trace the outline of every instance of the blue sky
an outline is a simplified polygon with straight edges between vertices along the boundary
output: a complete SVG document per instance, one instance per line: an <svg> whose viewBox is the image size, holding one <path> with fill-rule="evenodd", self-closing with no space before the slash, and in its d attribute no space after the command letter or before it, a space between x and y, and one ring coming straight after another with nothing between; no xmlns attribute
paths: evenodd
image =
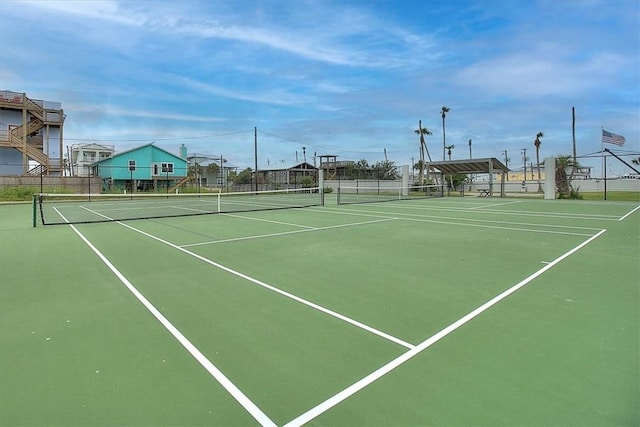
<svg viewBox="0 0 640 427"><path fill-rule="evenodd" d="M442 105L451 108L446 119L446 145L454 145L452 159L469 159L468 139L472 139L472 157L503 157L506 149L512 169L522 167L522 149L535 162L535 133L544 131L539 157L572 153L571 108L576 108L576 137L579 156L601 150L601 127L626 137L624 152L640 152L640 0L448 1L412 0L144 1L46 1L24 2L0 0L0 89L27 93L31 98L62 102L66 114L65 145L98 141L123 150L153 141L176 154L183 143L191 153L221 155L239 167L254 167L254 126L258 129L258 168L273 167L323 155L337 155L339 160L366 160L372 164L386 157L400 165L419 159L418 120L434 133L426 139L433 160L442 160ZM600 170L601 160L586 158L580 162ZM629 172L617 163L610 164L614 172Z"/></svg>

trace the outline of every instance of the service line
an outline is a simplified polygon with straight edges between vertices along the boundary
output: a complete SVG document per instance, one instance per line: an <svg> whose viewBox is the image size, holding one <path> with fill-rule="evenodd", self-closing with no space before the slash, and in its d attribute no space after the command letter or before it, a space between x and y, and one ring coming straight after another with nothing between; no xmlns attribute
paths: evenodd
<svg viewBox="0 0 640 427"><path fill-rule="evenodd" d="M603 228L600 232L585 241L549 263L537 271L505 291L488 301L451 324L421 343L385 365L306 412L287 423L284 427L297 427L302 426L369 385L422 352L490 308L525 286L544 273L562 261L575 253L602 235L607 231Z"/></svg>
<svg viewBox="0 0 640 427"><path fill-rule="evenodd" d="M617 220L622 221L624 220L636 211L640 209L640 205L638 206Z"/></svg>

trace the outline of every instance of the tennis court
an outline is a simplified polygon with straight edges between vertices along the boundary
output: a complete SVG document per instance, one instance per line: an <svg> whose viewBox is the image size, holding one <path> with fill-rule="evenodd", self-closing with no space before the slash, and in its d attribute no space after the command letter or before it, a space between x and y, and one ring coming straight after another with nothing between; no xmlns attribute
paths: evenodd
<svg viewBox="0 0 640 427"><path fill-rule="evenodd" d="M402 426L431 425L639 425L639 359L640 207L637 203L444 197L339 205L330 193L321 206L305 202L300 209L267 210L83 224L32 227L32 205L0 205L0 340L0 425L369 425ZM103 219L117 207L89 208L83 200L84 212ZM58 207L46 213L71 215Z"/></svg>

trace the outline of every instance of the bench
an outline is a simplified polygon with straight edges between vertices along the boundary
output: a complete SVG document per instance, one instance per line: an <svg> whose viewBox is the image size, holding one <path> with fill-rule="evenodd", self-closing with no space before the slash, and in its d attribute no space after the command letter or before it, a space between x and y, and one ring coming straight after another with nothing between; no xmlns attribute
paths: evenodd
<svg viewBox="0 0 640 427"><path fill-rule="evenodd" d="M489 197L490 195L490 190L488 189L478 189L479 194L478 197Z"/></svg>

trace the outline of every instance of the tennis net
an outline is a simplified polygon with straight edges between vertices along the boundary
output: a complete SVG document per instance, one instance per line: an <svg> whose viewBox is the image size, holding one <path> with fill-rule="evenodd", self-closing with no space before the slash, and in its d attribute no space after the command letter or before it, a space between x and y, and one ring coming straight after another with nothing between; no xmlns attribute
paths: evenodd
<svg viewBox="0 0 640 427"><path fill-rule="evenodd" d="M394 187L346 187L342 186L338 187L337 200L337 204L350 204L391 201L398 200L425 199L423 198L443 197L442 185L426 185L424 186Z"/></svg>
<svg viewBox="0 0 640 427"><path fill-rule="evenodd" d="M323 205L323 199L319 187L311 188L265 191L218 193L192 193L168 194L146 193L116 194L38 194L34 196L33 221L35 226L39 215L42 225L89 223L201 215L281 209L299 208Z"/></svg>

